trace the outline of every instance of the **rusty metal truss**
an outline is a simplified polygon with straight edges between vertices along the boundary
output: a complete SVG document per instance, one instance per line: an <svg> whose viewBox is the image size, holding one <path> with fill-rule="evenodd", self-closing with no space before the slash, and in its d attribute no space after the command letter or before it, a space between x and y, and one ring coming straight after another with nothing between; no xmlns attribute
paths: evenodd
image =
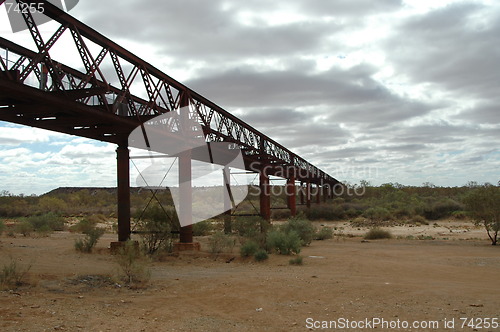
<svg viewBox="0 0 500 332"><path fill-rule="evenodd" d="M123 145L131 131L156 116L180 108L183 98L196 114L196 119L202 127L206 142L230 142L242 151L248 168L252 165L259 170L269 167L268 174L273 175L273 167L287 167L295 174L297 180L334 185L339 182L335 179L211 101L207 99L58 8L45 1L22 0L22 2L36 6L42 3L45 14L60 24L50 36L43 36L29 11L22 14L37 50L31 50L0 37L0 120L8 121ZM82 63L74 66L75 59L57 59L56 49L66 46L70 40ZM73 66L67 66L62 62L71 62Z"/></svg>

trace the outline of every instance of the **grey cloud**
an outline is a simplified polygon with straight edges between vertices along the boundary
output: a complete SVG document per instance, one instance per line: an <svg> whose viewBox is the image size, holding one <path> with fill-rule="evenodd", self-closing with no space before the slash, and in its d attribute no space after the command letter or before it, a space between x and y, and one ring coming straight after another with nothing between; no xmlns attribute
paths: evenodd
<svg viewBox="0 0 500 332"><path fill-rule="evenodd" d="M273 128L286 126L285 127L307 120L308 115L298 111L294 109L278 108L270 108L256 109L248 108L238 113L239 118L250 124L255 127L268 126L272 124Z"/></svg>
<svg viewBox="0 0 500 332"><path fill-rule="evenodd" d="M446 144L463 142L483 132L476 126L454 125L444 121L441 122L434 124L406 125L395 123L388 124L385 128L372 129L373 136L366 139L365 144L370 141L379 142L383 145L390 145L392 142L403 145L411 145L416 144L420 145L435 144Z"/></svg>
<svg viewBox="0 0 500 332"><path fill-rule="evenodd" d="M413 153L419 151L424 150L428 148L428 146L424 144L395 144L397 145L383 146L379 148L382 150L388 151L392 152L411 153Z"/></svg>
<svg viewBox="0 0 500 332"><path fill-rule="evenodd" d="M481 124L493 124L500 125L500 98L495 99L480 103L474 107L466 110L455 116L457 119L461 119ZM499 131L496 131L497 135L500 135Z"/></svg>
<svg viewBox="0 0 500 332"><path fill-rule="evenodd" d="M339 126L333 123L321 123L300 121L277 133L276 134L278 141L291 149L305 149L309 146L309 152L312 145L322 150L335 146L347 143L350 134Z"/></svg>
<svg viewBox="0 0 500 332"><path fill-rule="evenodd" d="M398 70L408 75L414 83L427 82L434 83L450 92L452 91L477 98L497 97L499 88L500 67L497 62L500 57L500 50L497 46L500 42L500 13L491 8L472 3L462 3L450 5L438 10L406 20L395 29L394 37L388 41L386 46L392 51L387 54Z"/></svg>
<svg viewBox="0 0 500 332"><path fill-rule="evenodd" d="M300 6L303 11L312 13L316 15L335 16L360 16L372 14L377 14L382 12L393 11L401 8L402 4L401 0L380 0L376 1L370 0L361 0L359 1L345 0L327 1L321 0L308 0L300 2Z"/></svg>
<svg viewBox="0 0 500 332"><path fill-rule="evenodd" d="M119 5L123 10L113 12L111 9L96 8L85 13L84 21L91 26L96 27L103 33L111 37L120 38L125 37L139 41L144 41L155 46L164 53L173 56L182 56L184 61L194 59L201 61L217 58L221 65L226 59L237 59L241 57L301 54L306 50L310 50L320 46L320 42L324 36L340 32L342 27L333 22L327 23L315 20L276 26L269 26L264 23L250 26L243 25L238 19L237 11L241 10L240 6L227 10L223 10L223 1L204 1L186 0L184 1L166 1L156 2L153 7L142 2L124 2ZM264 7L250 6L252 12L265 11L270 10L268 1Z"/></svg>
<svg viewBox="0 0 500 332"><path fill-rule="evenodd" d="M293 70L260 72L246 67L231 70L203 78L194 79L188 82L189 86L230 109L232 107L272 106L299 107L317 105L329 105L326 114L330 117L330 121L362 123L366 122L376 126L417 116L424 115L435 106L416 101L406 100L392 93L369 76L374 73L375 67L360 65L347 70L335 69L317 74L310 74Z"/></svg>

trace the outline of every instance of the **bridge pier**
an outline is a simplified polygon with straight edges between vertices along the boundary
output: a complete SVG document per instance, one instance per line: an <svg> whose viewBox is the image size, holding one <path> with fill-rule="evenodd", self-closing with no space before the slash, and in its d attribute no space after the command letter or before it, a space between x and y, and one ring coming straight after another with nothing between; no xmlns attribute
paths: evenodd
<svg viewBox="0 0 500 332"><path fill-rule="evenodd" d="M260 213L263 219L269 222L271 217L270 190L270 185L269 176L265 173L265 169L259 172L259 177L260 181L259 185L260 189Z"/></svg>
<svg viewBox="0 0 500 332"><path fill-rule="evenodd" d="M123 242L129 240L131 231L130 222L130 179L129 156L129 150L127 145L123 144L118 146L116 150L117 156L117 187L118 223L118 241Z"/></svg>
<svg viewBox="0 0 500 332"><path fill-rule="evenodd" d="M232 203L230 183L230 170L228 166L224 166L223 171L223 175L224 209L225 210L224 217L224 233L229 235L232 231L231 218L232 207Z"/></svg>
<svg viewBox="0 0 500 332"><path fill-rule="evenodd" d="M305 204L304 195L304 182L302 181L300 181L300 204L303 205Z"/></svg>
<svg viewBox="0 0 500 332"><path fill-rule="evenodd" d="M311 184L308 179L306 183L306 207L309 208L311 207Z"/></svg>
<svg viewBox="0 0 500 332"><path fill-rule="evenodd" d="M182 152L179 156L179 168L178 172L179 176L179 210L177 211L179 220L182 218L183 224L189 224L186 226L181 226L179 242L174 244L174 251L193 251L191 250L200 251L200 242L193 242L192 210L192 181L191 164L192 158L190 149Z"/></svg>
<svg viewBox="0 0 500 332"><path fill-rule="evenodd" d="M319 184L316 184L316 202L318 205L321 204L321 188Z"/></svg>
<svg viewBox="0 0 500 332"><path fill-rule="evenodd" d="M180 228L180 243L193 243L192 224L192 206L191 165L191 151L188 150L181 153L179 157L179 206L179 219L182 219L184 224L189 224Z"/></svg>
<svg viewBox="0 0 500 332"><path fill-rule="evenodd" d="M287 180L286 192L287 198L287 205L290 210L291 215L292 217L296 216L296 193L295 178L295 174L291 174Z"/></svg>

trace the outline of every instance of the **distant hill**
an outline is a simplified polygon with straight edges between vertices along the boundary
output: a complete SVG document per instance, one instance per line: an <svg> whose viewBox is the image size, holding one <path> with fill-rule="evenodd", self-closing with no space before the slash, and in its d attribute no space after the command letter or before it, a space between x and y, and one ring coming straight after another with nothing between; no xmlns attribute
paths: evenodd
<svg viewBox="0 0 500 332"><path fill-rule="evenodd" d="M113 194L117 193L117 187L60 187L50 191L40 196L55 196L59 195L70 194L84 190L88 191L93 194L100 192L105 192ZM138 193L146 189L138 187L131 187L131 193Z"/></svg>

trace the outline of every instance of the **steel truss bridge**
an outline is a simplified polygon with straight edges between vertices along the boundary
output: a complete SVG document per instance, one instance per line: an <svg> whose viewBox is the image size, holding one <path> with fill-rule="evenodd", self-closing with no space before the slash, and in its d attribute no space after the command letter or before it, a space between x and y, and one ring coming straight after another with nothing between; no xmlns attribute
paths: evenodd
<svg viewBox="0 0 500 332"><path fill-rule="evenodd" d="M293 216L296 212L296 202L297 182L306 194L301 196L302 203L311 206L311 185L318 187L316 201L333 196L332 188L340 183L334 178L222 108L161 71L47 1L15 0L35 7L42 6L46 15L59 24L51 36L44 38L29 10L21 13L30 33L34 47L29 49L0 37L0 120L116 144L117 148L118 225L118 241L126 241L130 236L130 182L128 137L131 132L156 116L186 107L192 110L208 145L214 142L229 142L241 150L246 170L259 172L260 198L260 213L264 219L269 220L271 207L269 176L278 176L287 179L288 206ZM53 50L72 43L77 51L80 59L55 59ZM192 227L181 227L180 243L192 243ZM189 188L185 188L181 208L188 212L191 205ZM189 168L191 155L178 162ZM68 66L62 62L73 63L80 60L81 66ZM5 7L5 0L0 0L0 7Z"/></svg>

